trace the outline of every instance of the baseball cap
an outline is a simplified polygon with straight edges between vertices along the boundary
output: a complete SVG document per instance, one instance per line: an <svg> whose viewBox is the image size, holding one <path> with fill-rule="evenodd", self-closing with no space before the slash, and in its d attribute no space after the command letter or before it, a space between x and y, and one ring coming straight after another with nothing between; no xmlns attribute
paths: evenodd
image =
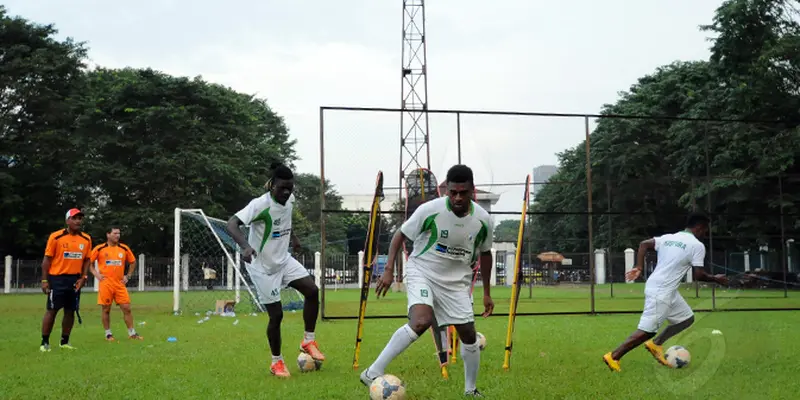
<svg viewBox="0 0 800 400"><path fill-rule="evenodd" d="M66 213L65 220L78 215L83 216L84 216L84 213L78 209L77 208L73 208L69 210Z"/></svg>

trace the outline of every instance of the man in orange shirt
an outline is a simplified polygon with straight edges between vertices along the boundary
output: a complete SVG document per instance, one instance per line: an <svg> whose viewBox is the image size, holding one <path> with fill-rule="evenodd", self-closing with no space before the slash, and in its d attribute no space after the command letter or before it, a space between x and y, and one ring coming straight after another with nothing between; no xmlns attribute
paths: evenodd
<svg viewBox="0 0 800 400"><path fill-rule="evenodd" d="M69 338L74 322L75 312L79 303L80 291L86 281L92 244L91 237L87 234L81 231L82 222L84 214L80 210L73 208L68 211L65 216L67 227L52 233L48 239L42 265L42 291L48 295L45 315L42 322L42 340L39 351L50 352L49 338L58 312L62 307L64 311L62 321L62 333L60 348L71 350L76 349L69 344Z"/></svg>
<svg viewBox="0 0 800 400"><path fill-rule="evenodd" d="M90 258L92 264L97 261L97 267L91 266L92 273L99 281L98 303L102 308L102 319L106 340L115 341L110 326L110 312L113 301L119 306L123 313L124 320L127 326L129 338L140 340L144 339L135 332L130 305L130 300L126 285L135 270L136 259L129 247L120 242L120 228L111 226L106 232L107 242L96 247L92 251ZM126 264L130 264L130 270L125 274Z"/></svg>

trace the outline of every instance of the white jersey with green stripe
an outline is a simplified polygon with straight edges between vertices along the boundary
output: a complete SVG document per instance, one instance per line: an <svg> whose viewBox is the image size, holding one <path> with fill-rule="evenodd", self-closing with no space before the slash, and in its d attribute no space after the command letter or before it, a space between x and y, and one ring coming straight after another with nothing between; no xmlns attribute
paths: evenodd
<svg viewBox="0 0 800 400"><path fill-rule="evenodd" d="M261 266L268 275L276 273L285 266L290 256L289 251L290 237L292 225L292 213L295 196L291 194L285 205L280 204L272 198L270 194L266 193L260 197L254 199L244 208L235 214L245 225L249 226L249 232L248 241L251 247L256 250L256 256L251 263L252 266Z"/></svg>
<svg viewBox="0 0 800 400"><path fill-rule="evenodd" d="M421 205L401 227L402 233L413 242L413 252L409 256L407 266L408 273L420 273L429 279L442 285L455 286L468 286L471 282L471 267L482 252L490 251L493 241L493 225L490 214L473 200L469 212L463 217L456 216L451 210L448 197L442 197L427 202Z"/></svg>

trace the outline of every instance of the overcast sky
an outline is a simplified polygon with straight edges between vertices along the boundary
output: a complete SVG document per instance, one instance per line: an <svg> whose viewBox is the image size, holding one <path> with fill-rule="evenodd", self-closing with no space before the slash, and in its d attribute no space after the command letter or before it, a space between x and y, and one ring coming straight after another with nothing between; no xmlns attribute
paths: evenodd
<svg viewBox="0 0 800 400"><path fill-rule="evenodd" d="M133 2L98 0L5 0L8 11L40 23L55 23L61 36L87 42L92 62L109 67L151 67L174 75L196 76L266 98L273 109L284 118L297 145L299 171L320 174L319 106L328 105L400 108L402 0L354 0L347 2L312 0L281 1L269 0L141 0ZM671 61L707 59L710 43L697 26L709 23L721 0L576 0L572 1L512 0L441 0L427 2L428 74L429 108L434 109L501 110L583 113L597 113L603 104L616 102L619 91L627 90L636 79ZM461 122L463 161L474 168L477 183L522 182L535 165L556 163L556 153L580 143L584 135L583 120L463 115ZM383 170L389 186L398 185L400 146L400 114L334 111L325 114L325 174L341 193L370 193L377 170ZM457 157L455 116L431 115L431 168L441 181ZM502 196L494 210L518 211L522 194L521 187L483 187Z"/></svg>

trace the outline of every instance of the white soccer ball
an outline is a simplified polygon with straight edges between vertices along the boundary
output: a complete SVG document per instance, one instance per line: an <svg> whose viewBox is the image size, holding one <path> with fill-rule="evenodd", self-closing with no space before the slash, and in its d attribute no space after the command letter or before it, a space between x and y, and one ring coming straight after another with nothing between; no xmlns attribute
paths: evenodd
<svg viewBox="0 0 800 400"><path fill-rule="evenodd" d="M396 376L387 374L374 379L370 386L370 399L375 400L404 400L406 397L406 391L404 383Z"/></svg>
<svg viewBox="0 0 800 400"><path fill-rule="evenodd" d="M691 360L691 356L688 350L681 346L675 346L669 347L665 353L665 357L669 365L673 368L683 368L689 365Z"/></svg>
<svg viewBox="0 0 800 400"><path fill-rule="evenodd" d="M297 361L298 366L301 372L309 372L321 369L322 362L313 359L309 354L301 352L298 356Z"/></svg>
<svg viewBox="0 0 800 400"><path fill-rule="evenodd" d="M476 334L478 346L479 346L480 351L483 351L485 349L486 345L486 339L484 335L482 333L478 332Z"/></svg>

